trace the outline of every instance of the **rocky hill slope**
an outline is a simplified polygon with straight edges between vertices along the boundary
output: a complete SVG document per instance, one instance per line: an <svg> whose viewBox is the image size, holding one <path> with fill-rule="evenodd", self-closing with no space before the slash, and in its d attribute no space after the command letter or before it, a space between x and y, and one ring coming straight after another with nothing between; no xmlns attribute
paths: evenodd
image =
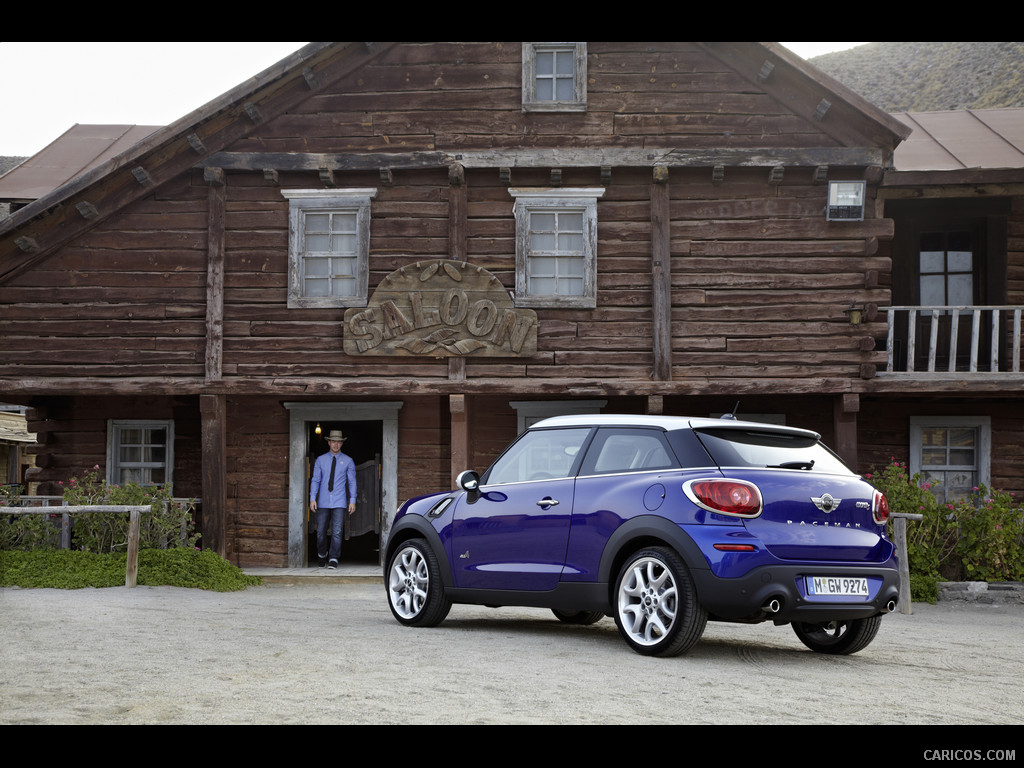
<svg viewBox="0 0 1024 768"><path fill-rule="evenodd" d="M810 63L887 112L930 111L1024 107L1024 42L872 42L852 49L811 58Z"/></svg>

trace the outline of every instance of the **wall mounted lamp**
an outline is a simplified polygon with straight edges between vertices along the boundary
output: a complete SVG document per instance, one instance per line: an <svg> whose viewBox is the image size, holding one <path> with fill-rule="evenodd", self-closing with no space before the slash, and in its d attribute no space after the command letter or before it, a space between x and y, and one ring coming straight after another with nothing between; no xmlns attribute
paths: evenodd
<svg viewBox="0 0 1024 768"><path fill-rule="evenodd" d="M833 221L856 221L863 220L864 214L866 182L862 181L829 181L828 190L828 200L826 210L826 220Z"/></svg>
<svg viewBox="0 0 1024 768"><path fill-rule="evenodd" d="M856 304L851 304L849 308L845 309L844 312L847 316L851 325L855 327L860 325L863 321L864 315L864 309Z"/></svg>
<svg viewBox="0 0 1024 768"><path fill-rule="evenodd" d="M321 435L322 431L321 426L318 422L315 429L315 434L317 435Z"/></svg>

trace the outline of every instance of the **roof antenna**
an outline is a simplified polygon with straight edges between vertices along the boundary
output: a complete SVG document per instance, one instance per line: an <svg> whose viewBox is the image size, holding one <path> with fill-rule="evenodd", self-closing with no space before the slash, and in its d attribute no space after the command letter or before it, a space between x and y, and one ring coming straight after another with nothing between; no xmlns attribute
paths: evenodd
<svg viewBox="0 0 1024 768"><path fill-rule="evenodd" d="M740 403L738 400L732 413L723 414L722 418L728 420L736 420L736 414L738 410Z"/></svg>

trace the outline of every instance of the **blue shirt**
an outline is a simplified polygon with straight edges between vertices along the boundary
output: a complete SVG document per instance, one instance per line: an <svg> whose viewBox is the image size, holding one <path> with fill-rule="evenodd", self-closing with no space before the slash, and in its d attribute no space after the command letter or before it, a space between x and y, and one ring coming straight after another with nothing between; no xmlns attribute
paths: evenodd
<svg viewBox="0 0 1024 768"><path fill-rule="evenodd" d="M318 508L344 508L350 503L355 503L357 490L355 465L352 459L344 453L333 454L328 452L317 458L313 471L310 489L310 501L316 501ZM328 491L332 460L336 456L333 491Z"/></svg>

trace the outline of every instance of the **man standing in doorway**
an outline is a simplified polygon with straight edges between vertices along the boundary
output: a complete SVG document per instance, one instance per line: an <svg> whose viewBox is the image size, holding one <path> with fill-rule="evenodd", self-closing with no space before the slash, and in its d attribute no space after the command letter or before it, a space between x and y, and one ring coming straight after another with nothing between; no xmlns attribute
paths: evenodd
<svg viewBox="0 0 1024 768"><path fill-rule="evenodd" d="M320 567L336 568L340 559L343 525L346 509L349 515L355 513L357 487L354 461L341 451L345 438L340 430L331 430L327 438L330 451L317 458L313 471L310 490L310 507L317 517L317 550Z"/></svg>

